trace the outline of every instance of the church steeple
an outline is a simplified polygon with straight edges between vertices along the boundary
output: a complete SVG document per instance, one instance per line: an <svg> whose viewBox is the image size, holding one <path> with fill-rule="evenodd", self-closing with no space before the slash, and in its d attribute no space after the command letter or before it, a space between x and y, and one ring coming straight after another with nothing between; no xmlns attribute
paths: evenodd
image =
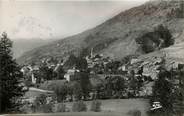
<svg viewBox="0 0 184 116"><path fill-rule="evenodd" d="M93 48L91 48L91 55L90 53L92 59L93 55Z"/></svg>

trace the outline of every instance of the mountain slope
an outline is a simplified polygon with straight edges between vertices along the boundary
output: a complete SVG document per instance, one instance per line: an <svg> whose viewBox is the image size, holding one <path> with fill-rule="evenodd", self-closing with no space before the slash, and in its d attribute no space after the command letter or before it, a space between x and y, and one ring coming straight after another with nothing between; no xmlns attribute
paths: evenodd
<svg viewBox="0 0 184 116"><path fill-rule="evenodd" d="M179 43L184 41L184 37L182 36L184 27L184 20L178 17L178 12L180 11L180 7L179 2L171 1L155 1L153 2L149 2L142 5L123 12L100 25L92 29L86 31L77 35L72 36L64 39L53 42L49 44L32 50L22 55L18 60L19 63L25 63L36 62L45 57L53 56L56 57L65 57L72 53L78 55L80 51L84 48L90 49L93 48L95 53L102 53L107 56L109 56L116 59L120 59L128 55L135 54L139 55L143 54L139 47L139 45L135 42L135 38L139 37L145 33L152 31L157 25L162 24L168 27L172 34L175 39L175 44Z"/></svg>
<svg viewBox="0 0 184 116"><path fill-rule="evenodd" d="M27 39L29 40L21 39L16 39L14 40L13 41L13 49L12 49L14 54L12 55L16 58L20 57L23 53L29 51L33 49L47 44L52 41L54 40L48 40L34 39Z"/></svg>

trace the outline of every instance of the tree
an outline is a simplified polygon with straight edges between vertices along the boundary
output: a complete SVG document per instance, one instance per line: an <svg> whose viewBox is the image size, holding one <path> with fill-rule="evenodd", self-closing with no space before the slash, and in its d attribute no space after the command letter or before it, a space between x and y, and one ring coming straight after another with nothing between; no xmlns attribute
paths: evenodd
<svg viewBox="0 0 184 116"><path fill-rule="evenodd" d="M64 102L62 101L66 99L68 88L67 90L67 86L64 82L64 84L58 85L54 88L54 92L56 93L58 102Z"/></svg>
<svg viewBox="0 0 184 116"><path fill-rule="evenodd" d="M40 75L39 76L45 80L51 80L53 77L53 70L47 66L45 65L47 64L42 64L40 67L40 73L39 71Z"/></svg>
<svg viewBox="0 0 184 116"><path fill-rule="evenodd" d="M168 47L174 44L174 40L170 31L166 26L163 26L162 24L156 27L155 28L153 32L148 32L142 35L142 36L135 39L136 43L140 45L141 49L144 53L149 53L159 49Z"/></svg>
<svg viewBox="0 0 184 116"><path fill-rule="evenodd" d="M32 106L32 108L33 112L40 113L51 113L52 111L52 107L53 107L51 103L47 103L47 96L44 94L39 94L41 95L37 96Z"/></svg>
<svg viewBox="0 0 184 116"><path fill-rule="evenodd" d="M80 57L86 57L88 54L89 56L90 50L87 48L83 48L80 53L79 56Z"/></svg>
<svg viewBox="0 0 184 116"><path fill-rule="evenodd" d="M84 99L86 99L89 95L89 93L91 89L91 84L89 78L89 73L86 71L82 71L75 74L76 81L80 84L80 88L81 88Z"/></svg>
<svg viewBox="0 0 184 116"><path fill-rule="evenodd" d="M65 100L65 99L67 95L68 89L68 85L67 87L68 83L66 80L51 80L53 81L48 81L41 84L39 88L46 90L54 91L54 92L56 96L58 101L61 102L64 100Z"/></svg>
<svg viewBox="0 0 184 116"><path fill-rule="evenodd" d="M98 112L102 111L101 110L101 106L103 104L99 101L95 100L91 102L91 111Z"/></svg>
<svg viewBox="0 0 184 116"><path fill-rule="evenodd" d="M183 88L180 87L176 89L174 95L175 98L174 99L173 109L175 112L176 115L177 113L177 116L183 116L184 112L184 97Z"/></svg>
<svg viewBox="0 0 184 116"><path fill-rule="evenodd" d="M87 105L82 101L78 101L74 103L73 103L72 107L72 111L75 112L82 112L87 111Z"/></svg>
<svg viewBox="0 0 184 116"><path fill-rule="evenodd" d="M153 87L153 97L151 99L151 103L154 102L160 102L161 105L164 112L171 113L172 113L173 109L173 91L172 93L173 88L173 84L169 81L171 76L171 73L168 71L164 69L161 69L160 73L158 74L158 78L155 82L155 85Z"/></svg>
<svg viewBox="0 0 184 116"><path fill-rule="evenodd" d="M73 84L72 88L73 92L73 94L76 100L81 100L83 94L81 86L79 82L75 81Z"/></svg>
<svg viewBox="0 0 184 116"><path fill-rule="evenodd" d="M95 77L90 78L90 82L92 87L92 93L93 91L92 98L93 99L97 99L101 98L100 93L104 92L105 86L104 80L103 80L98 76L95 75Z"/></svg>
<svg viewBox="0 0 184 116"><path fill-rule="evenodd" d="M184 0L181 0L180 6L181 12L181 18L184 18Z"/></svg>
<svg viewBox="0 0 184 116"><path fill-rule="evenodd" d="M177 18L184 18L184 1L182 0L178 0L179 4L179 7L174 10L173 10L175 14L174 16Z"/></svg>
<svg viewBox="0 0 184 116"><path fill-rule="evenodd" d="M110 97L115 98L119 98L123 97L122 94L122 93L125 89L126 88L125 83L125 81L123 77L117 76L109 76L108 78L107 76L104 84L104 90L103 90L105 93L107 98L112 98Z"/></svg>
<svg viewBox="0 0 184 116"><path fill-rule="evenodd" d="M90 90L91 92L91 84L90 83L89 76L88 72L84 71L86 72L81 72L80 76L81 74L81 77L80 82L83 93L84 99L86 99L89 95Z"/></svg>
<svg viewBox="0 0 184 116"><path fill-rule="evenodd" d="M60 67L59 65L56 71L57 75L57 79L64 79L65 72L63 68L64 67L60 65Z"/></svg>
<svg viewBox="0 0 184 116"><path fill-rule="evenodd" d="M66 62L65 61L64 68L66 69L70 69L74 67L78 69L79 70L87 70L88 67L87 60L84 58L85 57L80 55L79 57L74 56L76 55L71 54Z"/></svg>
<svg viewBox="0 0 184 116"><path fill-rule="evenodd" d="M14 110L19 110L17 109L20 104L17 103L17 98L23 95L24 94L23 87L20 83L23 78L23 74L21 73L20 68L13 58L12 55L12 50L11 52L12 45L12 41L8 38L6 33L3 33L1 38L0 41L0 112L3 113L8 112Z"/></svg>
<svg viewBox="0 0 184 116"><path fill-rule="evenodd" d="M64 69L70 69L74 67L75 65L76 67L77 57L73 54L71 54L68 58L64 64Z"/></svg>
<svg viewBox="0 0 184 116"><path fill-rule="evenodd" d="M132 92L133 90L133 96L131 97L135 97L137 92L139 88L138 89L139 85L138 87L138 81L134 76L130 79L129 84L129 88Z"/></svg>
<svg viewBox="0 0 184 116"><path fill-rule="evenodd" d="M159 38L163 40L163 44L162 42L158 43L161 45L158 47L169 47L169 46L174 44L174 38L173 40L172 35L169 29L166 27L162 25L159 25L159 26L155 28L155 33L159 35L157 36L161 37Z"/></svg>
<svg viewBox="0 0 184 116"><path fill-rule="evenodd" d="M139 84L139 80L135 77L135 73L134 70L131 70L129 75L127 76L129 76L128 87L130 91L129 94L128 92L129 97L135 97L137 92L138 92L140 85Z"/></svg>
<svg viewBox="0 0 184 116"><path fill-rule="evenodd" d="M86 59L82 57L78 57L77 60L76 64L76 68L79 70L87 70L88 66L87 61Z"/></svg>
<svg viewBox="0 0 184 116"><path fill-rule="evenodd" d="M179 82L177 86L175 87L174 96L174 101L173 108L175 112L177 115L178 116L183 116L184 112L184 78L183 80L184 73L184 69L178 69L175 74L174 77L174 78L179 80Z"/></svg>
<svg viewBox="0 0 184 116"><path fill-rule="evenodd" d="M108 65L107 63L105 68L107 69L105 69L107 73L113 74L117 74L118 72L118 68L120 67L121 63L120 61L112 61L114 62L109 62Z"/></svg>

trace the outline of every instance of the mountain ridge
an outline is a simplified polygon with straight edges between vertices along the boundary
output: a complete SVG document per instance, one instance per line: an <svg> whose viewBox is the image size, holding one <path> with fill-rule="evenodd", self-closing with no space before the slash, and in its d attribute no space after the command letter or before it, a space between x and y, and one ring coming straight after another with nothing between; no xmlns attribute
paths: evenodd
<svg viewBox="0 0 184 116"><path fill-rule="evenodd" d="M175 39L175 44L179 43L184 41L184 38L181 36L183 32L184 23L182 18L177 18L179 5L177 2L169 1L170 2L164 1L160 2L157 2L157 4L152 4L152 2L148 2L144 4L130 9L122 12L94 28L85 31L79 34L68 37L61 40L58 40L49 44L40 47L27 52L21 56L18 60L19 63L24 63L37 62L42 58L51 56L64 58L71 54L77 55L84 49L89 49L93 48L95 53L102 53L106 56L109 56L115 59L120 59L128 55L136 54L141 55L143 54L139 48L139 45L135 42L135 38L139 37L145 33L153 31L155 27L161 24L165 25L170 30L172 34Z"/></svg>
<svg viewBox="0 0 184 116"><path fill-rule="evenodd" d="M27 40L19 38L20 39L15 39L11 40L13 41L13 46L12 51L13 49L13 55L15 58L19 58L23 53L34 49L34 48L38 48L39 47L47 44L55 40L47 39L49 40L35 39L27 39ZM28 43L30 44L27 44Z"/></svg>

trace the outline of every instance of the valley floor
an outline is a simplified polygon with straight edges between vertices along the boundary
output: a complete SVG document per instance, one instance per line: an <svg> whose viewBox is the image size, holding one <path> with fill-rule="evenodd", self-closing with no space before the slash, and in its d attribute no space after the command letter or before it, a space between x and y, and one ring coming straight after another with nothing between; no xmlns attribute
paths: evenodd
<svg viewBox="0 0 184 116"><path fill-rule="evenodd" d="M66 113L50 113L36 114L27 114L26 116L130 116L128 114L119 112L70 112ZM15 114L17 115L13 115L13 116L24 116L26 115L24 114ZM6 115L7 116L12 116L12 115Z"/></svg>
<svg viewBox="0 0 184 116"><path fill-rule="evenodd" d="M129 112L134 110L138 110L141 111L141 116L147 116L145 112L149 110L149 100L147 99L112 99L108 100L100 100L101 104L102 102L101 108L101 112L92 112L90 111L91 103L93 101L85 101L85 102L87 106L88 111L86 112L74 112L56 113L48 113L30 114L26 114L29 116L51 116L49 115L56 116L129 116L128 113ZM72 109L73 102L68 102L66 103L65 103L67 108ZM14 116L20 116L20 114L18 114ZM24 114L22 114L22 116L26 115ZM58 105L57 103L56 105Z"/></svg>
<svg viewBox="0 0 184 116"><path fill-rule="evenodd" d="M132 110L140 110L142 115L140 116L147 116L145 112L149 110L149 100L147 99L112 99L108 100L100 100L102 104L101 109L103 111L98 114L101 115L107 116L103 114L111 114L115 115L120 116L118 115L123 116L127 116L127 113ZM86 103L89 111L91 103L93 101L86 101ZM71 108L73 103L68 103L66 104L68 108ZM93 116L93 115L95 116L95 113L91 112L93 113L89 113ZM112 115L108 115L110 116ZM122 115L123 114L125 115Z"/></svg>

